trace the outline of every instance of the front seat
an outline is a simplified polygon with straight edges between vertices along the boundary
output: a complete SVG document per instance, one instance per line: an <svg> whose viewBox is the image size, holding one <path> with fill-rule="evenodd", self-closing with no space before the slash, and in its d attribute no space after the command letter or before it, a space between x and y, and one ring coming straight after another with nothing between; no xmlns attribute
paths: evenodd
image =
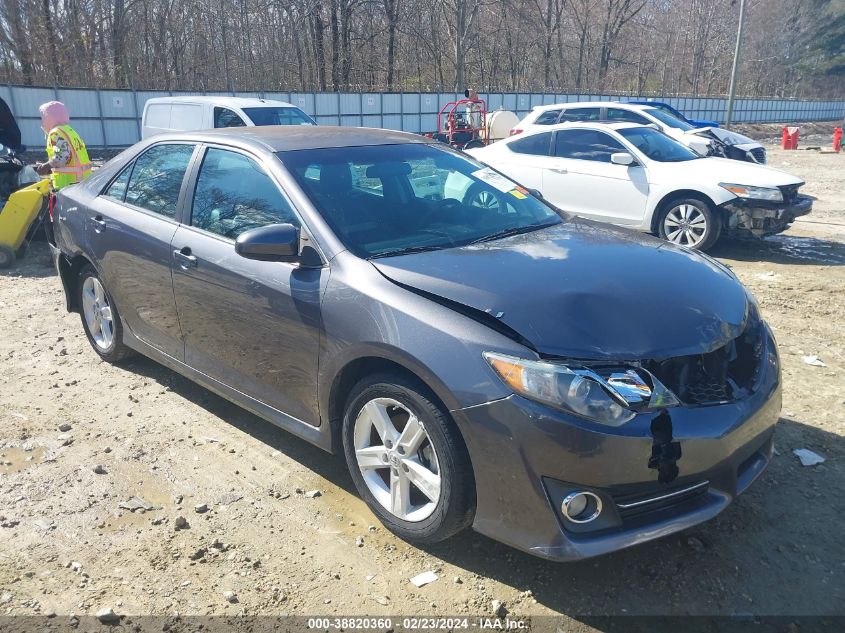
<svg viewBox="0 0 845 633"><path fill-rule="evenodd" d="M319 182L320 184L320 193L323 195L336 197L350 195L353 184L350 167L348 163L326 163L321 166Z"/></svg>

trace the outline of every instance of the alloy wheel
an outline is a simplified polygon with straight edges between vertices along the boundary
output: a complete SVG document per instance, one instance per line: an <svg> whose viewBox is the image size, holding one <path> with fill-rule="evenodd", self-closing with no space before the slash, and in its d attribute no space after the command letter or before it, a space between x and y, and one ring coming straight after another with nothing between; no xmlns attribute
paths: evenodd
<svg viewBox="0 0 845 633"><path fill-rule="evenodd" d="M671 208L665 217L663 229L667 240L673 243L693 248L702 242L707 231L707 218L699 208L691 204L684 203Z"/></svg>
<svg viewBox="0 0 845 633"><path fill-rule="evenodd" d="M404 405L391 398L373 398L362 407L355 421L353 434L355 455L363 480L373 497L388 511L397 518L410 522L423 521L433 513L440 499L441 489L440 468L436 452L422 421Z"/></svg>
<svg viewBox="0 0 845 633"><path fill-rule="evenodd" d="M112 347L114 340L114 325L112 317L112 311L104 288L100 280L92 276L85 278L82 291L83 307L83 313L88 329L95 344L102 350L107 351Z"/></svg>

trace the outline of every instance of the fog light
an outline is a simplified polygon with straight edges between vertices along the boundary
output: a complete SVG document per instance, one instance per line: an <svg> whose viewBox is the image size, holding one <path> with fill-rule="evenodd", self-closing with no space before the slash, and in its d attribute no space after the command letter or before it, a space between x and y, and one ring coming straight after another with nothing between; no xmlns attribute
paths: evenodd
<svg viewBox="0 0 845 633"><path fill-rule="evenodd" d="M602 503L600 498L592 492L583 491L568 494L563 500L561 506L561 511L565 518L571 522L581 524L590 522L596 519L602 511Z"/></svg>

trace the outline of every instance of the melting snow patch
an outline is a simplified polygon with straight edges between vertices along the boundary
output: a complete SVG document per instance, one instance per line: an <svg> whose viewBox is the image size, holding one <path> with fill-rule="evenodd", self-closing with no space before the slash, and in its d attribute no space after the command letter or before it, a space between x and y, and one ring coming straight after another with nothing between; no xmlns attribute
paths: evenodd
<svg viewBox="0 0 845 633"><path fill-rule="evenodd" d="M410 581L413 584L418 588L428 584L437 580L438 576L432 571L428 571L417 575L411 578Z"/></svg>
<svg viewBox="0 0 845 633"><path fill-rule="evenodd" d="M799 459L803 466L814 466L825 462L825 458L810 450L801 448L802 449L794 449L793 452Z"/></svg>
<svg viewBox="0 0 845 633"><path fill-rule="evenodd" d="M825 367L827 366L818 356L814 355L808 356L801 356L804 363L809 365L821 367Z"/></svg>

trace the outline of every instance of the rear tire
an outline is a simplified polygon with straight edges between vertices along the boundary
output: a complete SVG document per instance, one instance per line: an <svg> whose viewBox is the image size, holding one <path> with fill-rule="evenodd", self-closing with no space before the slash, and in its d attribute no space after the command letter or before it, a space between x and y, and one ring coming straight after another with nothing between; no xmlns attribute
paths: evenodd
<svg viewBox="0 0 845 633"><path fill-rule="evenodd" d="M135 355L134 351L123 343L122 321L111 297L94 267L86 264L80 271L77 284L78 302L83 327L90 344L100 357L107 362L115 363Z"/></svg>
<svg viewBox="0 0 845 633"><path fill-rule="evenodd" d="M407 541L422 544L439 542L468 527L472 521L475 509L475 482L469 456L454 422L427 388L417 381L398 374L378 374L363 379L352 390L345 410L342 429L344 450L350 473L360 495L387 528Z"/></svg>
<svg viewBox="0 0 845 633"><path fill-rule="evenodd" d="M14 250L10 247L6 245L0 245L0 269L8 268L14 264L16 258Z"/></svg>
<svg viewBox="0 0 845 633"><path fill-rule="evenodd" d="M658 219L658 230L660 237L670 242L696 250L706 251L714 245L720 236L722 226L721 220L708 201L696 197L675 198L664 204Z"/></svg>

